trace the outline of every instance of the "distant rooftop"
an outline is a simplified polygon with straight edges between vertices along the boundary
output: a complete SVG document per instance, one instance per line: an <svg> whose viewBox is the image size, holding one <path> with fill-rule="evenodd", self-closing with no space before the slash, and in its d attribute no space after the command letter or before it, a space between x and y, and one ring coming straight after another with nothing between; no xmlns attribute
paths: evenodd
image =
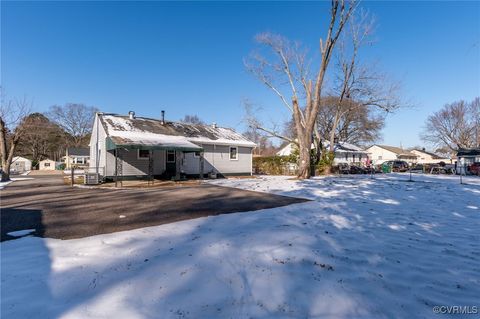
<svg viewBox="0 0 480 319"><path fill-rule="evenodd" d="M67 149L67 155L70 156L88 156L90 155L90 151L89 148L79 148L71 147Z"/></svg>

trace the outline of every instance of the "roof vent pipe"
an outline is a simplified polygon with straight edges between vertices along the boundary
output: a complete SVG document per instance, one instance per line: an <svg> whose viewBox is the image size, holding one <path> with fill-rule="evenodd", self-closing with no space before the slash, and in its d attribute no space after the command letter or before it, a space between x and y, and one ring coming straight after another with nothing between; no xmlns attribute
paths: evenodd
<svg viewBox="0 0 480 319"><path fill-rule="evenodd" d="M165 112L163 109L161 112L161 124L164 125L165 123Z"/></svg>
<svg viewBox="0 0 480 319"><path fill-rule="evenodd" d="M134 111L130 111L128 112L129 116L129 119L135 119L135 112Z"/></svg>
<svg viewBox="0 0 480 319"><path fill-rule="evenodd" d="M217 126L216 122L213 122L211 126L212 128L216 129L217 127Z"/></svg>

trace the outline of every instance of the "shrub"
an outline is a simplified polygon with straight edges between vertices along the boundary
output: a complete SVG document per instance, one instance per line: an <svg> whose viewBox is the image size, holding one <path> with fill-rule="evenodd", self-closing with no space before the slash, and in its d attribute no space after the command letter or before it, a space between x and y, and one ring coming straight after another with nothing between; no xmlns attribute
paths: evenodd
<svg viewBox="0 0 480 319"><path fill-rule="evenodd" d="M264 157L253 157L253 168L255 173L257 174L278 175L282 175L291 173L289 167L292 163L296 164L295 158L292 156L268 156Z"/></svg>

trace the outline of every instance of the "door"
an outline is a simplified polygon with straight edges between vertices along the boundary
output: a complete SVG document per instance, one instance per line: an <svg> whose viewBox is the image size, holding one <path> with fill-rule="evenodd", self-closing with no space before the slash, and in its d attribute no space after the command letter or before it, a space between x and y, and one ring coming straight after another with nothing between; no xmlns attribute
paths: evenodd
<svg viewBox="0 0 480 319"><path fill-rule="evenodd" d="M175 176L176 172L176 164L177 166L176 159L176 154L174 150L167 150L166 153L166 169L165 173L168 178Z"/></svg>

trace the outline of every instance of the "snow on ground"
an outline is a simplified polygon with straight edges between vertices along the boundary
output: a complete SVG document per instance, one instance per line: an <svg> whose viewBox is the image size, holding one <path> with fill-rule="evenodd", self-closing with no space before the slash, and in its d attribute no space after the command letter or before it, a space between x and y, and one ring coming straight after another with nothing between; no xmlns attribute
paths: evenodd
<svg viewBox="0 0 480 319"><path fill-rule="evenodd" d="M2 317L13 318L440 318L431 309L436 305L480 306L480 179L471 178L468 185L460 185L456 179L436 176L416 176L417 183L406 182L407 175L392 174L372 179L366 176L329 177L303 181L290 180L286 177L265 177L257 179L234 179L213 181L217 184L311 198L315 201L266 210L204 218L123 232L67 241L27 237L1 243L2 288L1 305Z"/></svg>
<svg viewBox="0 0 480 319"><path fill-rule="evenodd" d="M34 178L28 177L14 177L9 180L11 181L4 182L0 182L0 189L2 189L6 186L15 181L17 181L33 179ZM28 175L26 174L21 174L24 175Z"/></svg>

